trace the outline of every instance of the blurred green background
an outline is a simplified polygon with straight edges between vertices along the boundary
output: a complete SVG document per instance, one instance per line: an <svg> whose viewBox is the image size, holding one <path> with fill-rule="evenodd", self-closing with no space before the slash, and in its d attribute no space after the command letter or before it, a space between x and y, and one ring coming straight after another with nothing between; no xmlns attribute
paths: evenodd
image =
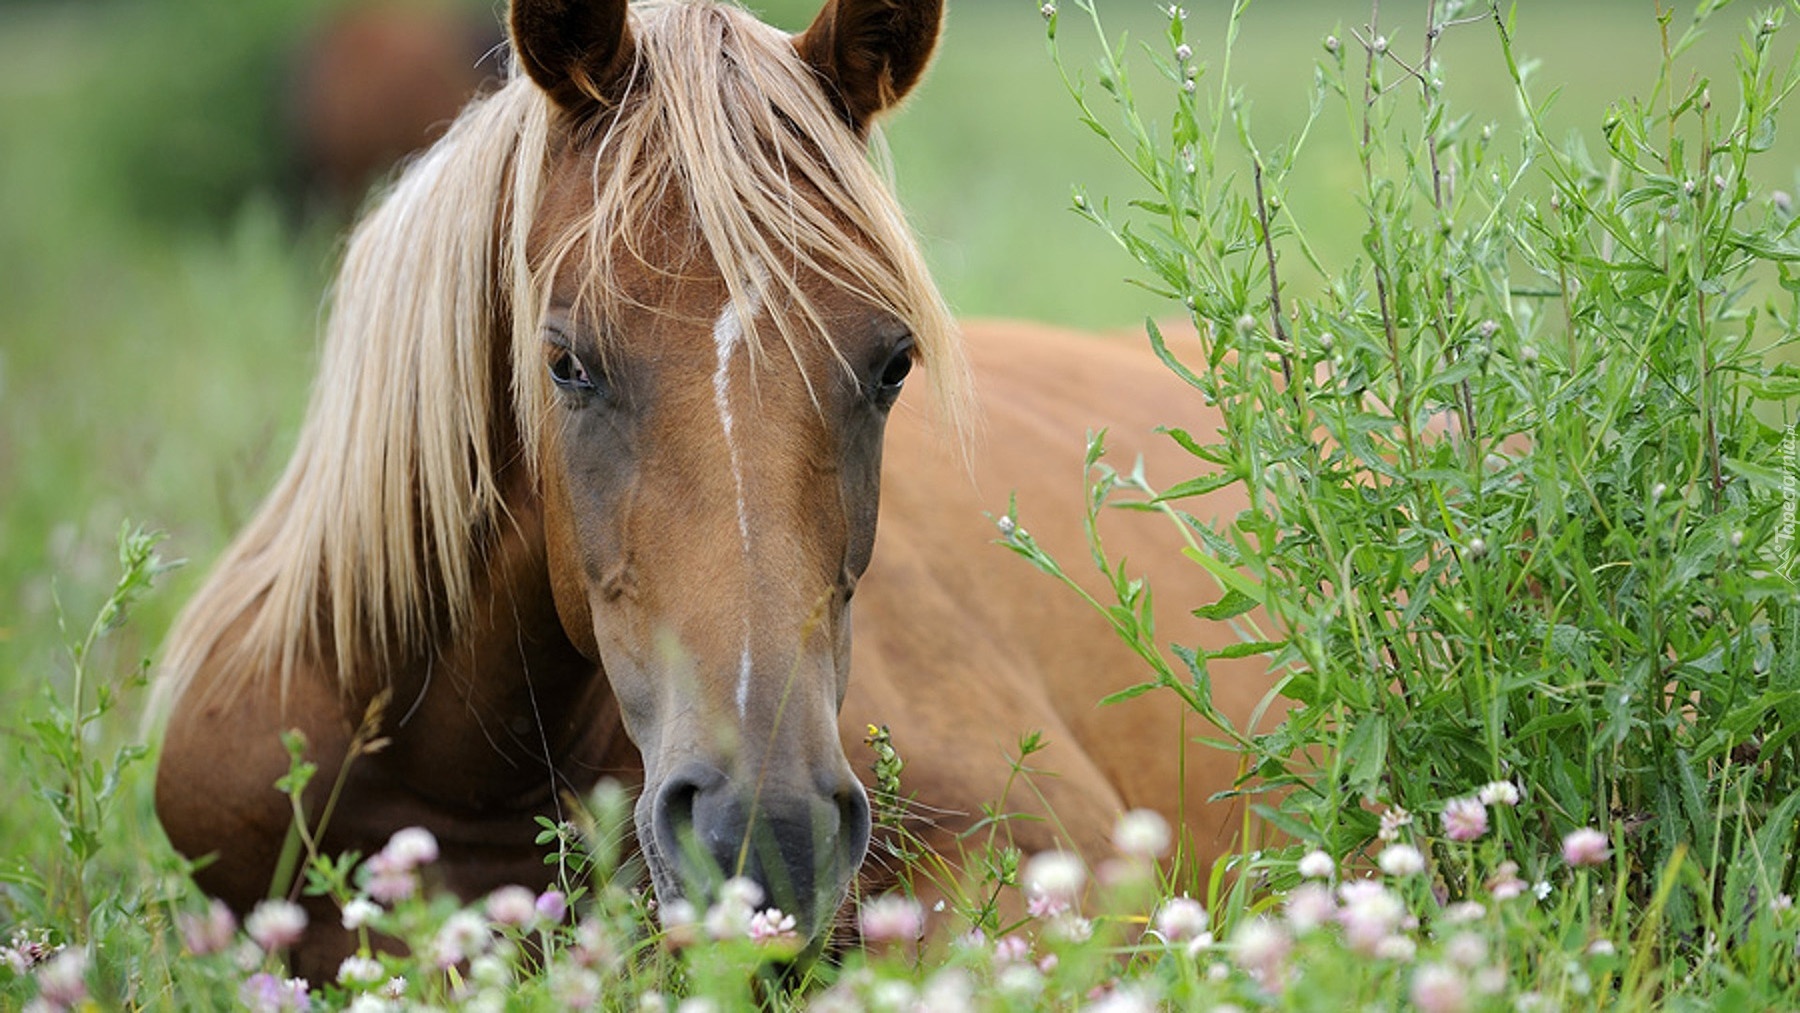
<svg viewBox="0 0 1800 1013"><path fill-rule="evenodd" d="M340 0L0 0L0 704L7 708L68 667L58 656L57 601L80 626L113 575L113 533L125 517L171 532L167 554L193 560L118 648L127 662L153 648L173 611L279 470L296 429L316 354L319 308L353 200L307 194L291 129L296 56ZM954 1L935 70L887 132L900 188L949 300L963 316L1022 316L1092 329L1125 329L1167 308L1122 281L1131 271L1124 254L1067 210L1074 183L1099 196L1133 194L1128 173L1077 120L1046 50L1039 0ZM1551 122L1595 135L1608 100L1641 94L1652 79L1660 47L1652 0L1524 0L1518 12L1518 48L1541 61L1536 80L1564 87ZM1260 137L1275 145L1303 120L1323 39L1367 22L1366 2L1262 0L1247 14L1232 69ZM1286 196L1327 254L1349 256L1357 243L1350 125L1341 106L1327 105L1304 170ZM1453 29L1440 49L1450 99L1509 132L1518 120L1491 25ZM1762 9L1738 4L1682 63L1735 94L1730 62L1736 29ZM1108 27L1159 47L1166 16L1148 0L1101 0ZM1227 4L1188 0L1198 57L1215 65L1200 87L1215 87ZM1383 30L1397 53L1418 53L1425 17L1423 0L1382 3ZM1095 44L1067 1L1062 36L1071 66L1088 66ZM816 10L807 0L780 0L767 19L797 31ZM492 25L499 2L483 0L465 9ZM1166 88L1140 60L1140 91Z"/></svg>

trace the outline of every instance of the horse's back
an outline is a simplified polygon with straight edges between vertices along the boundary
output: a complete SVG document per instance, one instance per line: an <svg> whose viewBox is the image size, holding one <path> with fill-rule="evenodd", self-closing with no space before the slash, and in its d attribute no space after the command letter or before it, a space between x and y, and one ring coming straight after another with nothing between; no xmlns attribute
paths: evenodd
<svg viewBox="0 0 1800 1013"><path fill-rule="evenodd" d="M1229 848L1243 811L1237 805L1204 801L1235 782L1235 756L1191 741L1212 731L1167 690L1102 707L1100 698L1151 678L1149 669L1078 596L998 546L995 519L1016 495L1019 523L1101 602L1113 596L1090 562L1083 521L1083 462L1087 433L1106 429L1110 464L1128 473L1141 453L1151 483L1164 487L1195 475L1197 462L1154 428L1174 425L1208 437L1218 424L1216 411L1161 365L1139 339L1101 339L1028 324L984 323L965 327L982 412L970 477L950 442L916 410L894 417L886 450L881 525L873 565L857 597L855 673L842 718L846 734L868 722L890 725L907 766L902 786L924 806L948 810L946 825L965 825L1008 788L1008 756L1025 733L1041 731L1048 746L1027 763L1051 774L1013 785L1001 809L1050 817L1012 825L1021 846L1033 850L1068 843L1097 858L1120 811L1147 806L1183 821L1205 861ZM1235 637L1223 624L1200 622L1189 611L1221 593L1203 569L1182 557L1183 535L1162 515L1107 510L1100 523L1108 555L1149 578L1155 594L1157 642L1219 646ZM1270 685L1259 658L1214 665L1215 699L1234 720L1244 722ZM1232 490L1181 504L1204 518L1229 517L1244 506Z"/></svg>

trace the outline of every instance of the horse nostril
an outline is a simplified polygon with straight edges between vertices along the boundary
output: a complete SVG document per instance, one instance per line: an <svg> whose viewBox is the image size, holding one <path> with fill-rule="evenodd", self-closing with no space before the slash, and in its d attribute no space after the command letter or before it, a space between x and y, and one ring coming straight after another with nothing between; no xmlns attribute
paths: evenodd
<svg viewBox="0 0 1800 1013"><path fill-rule="evenodd" d="M866 793L862 786L853 782L849 788L839 793L837 799L839 812L838 845L846 868L852 872L860 865L867 852L871 833L871 812Z"/></svg>

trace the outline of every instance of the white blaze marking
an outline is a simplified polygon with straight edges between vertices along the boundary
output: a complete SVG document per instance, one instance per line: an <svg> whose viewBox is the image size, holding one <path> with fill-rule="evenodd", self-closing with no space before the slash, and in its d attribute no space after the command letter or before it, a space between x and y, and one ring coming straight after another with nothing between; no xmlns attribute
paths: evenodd
<svg viewBox="0 0 1800 1013"><path fill-rule="evenodd" d="M735 440L730 393L730 365L736 350L744 343L746 323L757 315L761 308L760 286L752 283L743 306L736 305L728 298L713 327L717 364L713 380L714 398L726 444L735 489L738 526L747 567L750 553L750 541L744 477L739 449ZM750 618L746 612L743 618L743 638L736 695L736 703L741 719L746 716L752 667Z"/></svg>

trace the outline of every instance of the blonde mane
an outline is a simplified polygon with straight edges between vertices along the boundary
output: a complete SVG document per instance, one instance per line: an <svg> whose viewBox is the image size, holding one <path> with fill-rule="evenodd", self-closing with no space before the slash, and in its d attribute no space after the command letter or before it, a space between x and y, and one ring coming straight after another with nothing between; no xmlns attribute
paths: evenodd
<svg viewBox="0 0 1800 1013"><path fill-rule="evenodd" d="M393 658L428 649L467 622L484 550L507 515L500 470L515 449L532 468L549 394L538 349L551 278L567 257L579 253L593 269L583 292L601 315L621 296L610 279L665 196L679 195L694 233L738 301L754 286L770 285L790 311L775 318L786 347L824 330L799 281L803 270L823 275L908 323L946 415L960 428L967 392L956 331L882 172L837 114L787 36L736 7L700 0L637 5L630 16L637 60L627 93L567 135L595 149L592 207L534 263L526 254L556 143L568 143L548 98L519 72L494 94L472 104L355 230L331 295L322 362L292 459L270 495L178 618L165 650L163 697L171 702L209 670L206 692L235 693L276 672L284 696L297 668L329 665L345 694L383 684ZM511 418L497 361L494 342L510 342Z"/></svg>

